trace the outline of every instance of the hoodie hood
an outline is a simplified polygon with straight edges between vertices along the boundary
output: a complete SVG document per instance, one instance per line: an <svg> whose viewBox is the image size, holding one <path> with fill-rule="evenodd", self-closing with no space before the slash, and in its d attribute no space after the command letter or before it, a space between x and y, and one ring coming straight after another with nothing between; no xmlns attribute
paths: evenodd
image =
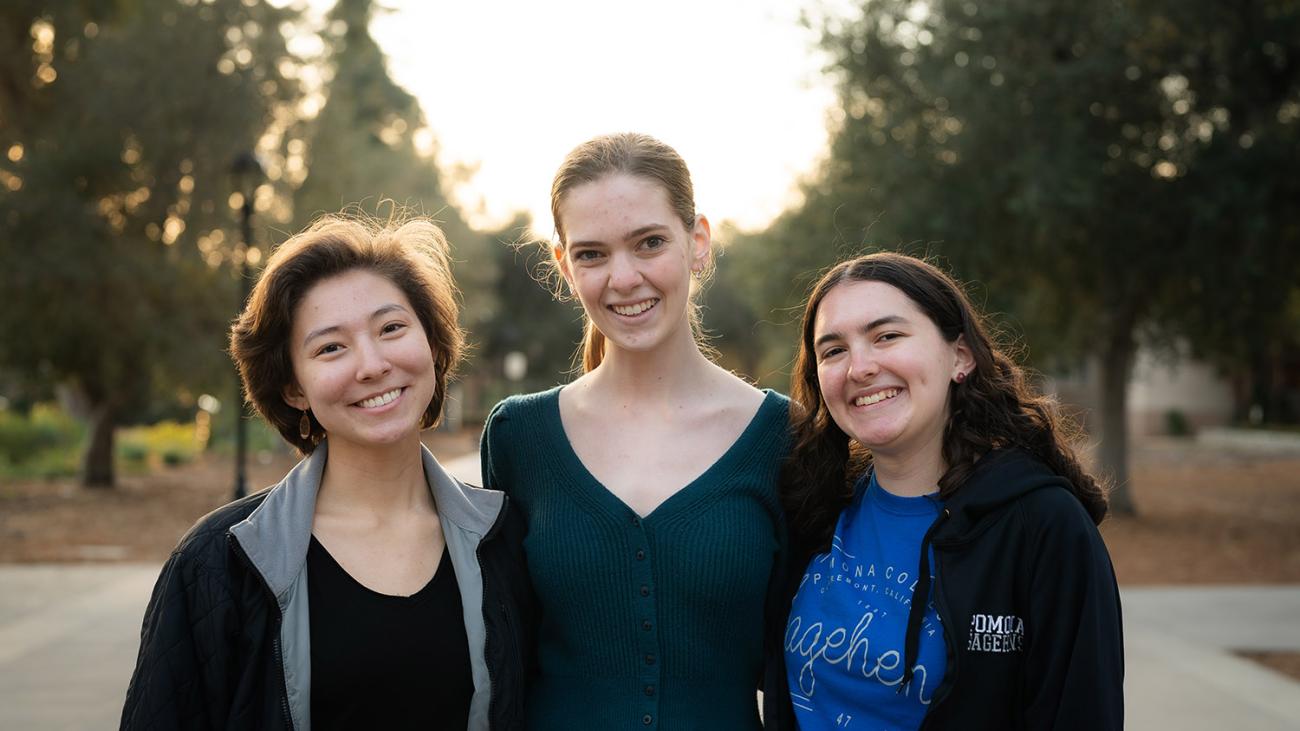
<svg viewBox="0 0 1300 731"><path fill-rule="evenodd" d="M1069 481L1053 472L1043 463L1019 448L1009 448L990 452L980 459L969 479L945 503L947 517L943 524L934 534L933 541L936 545L955 544L974 538L992 523L994 518L1005 508L1023 496L1035 490L1056 487L1072 492Z"/></svg>

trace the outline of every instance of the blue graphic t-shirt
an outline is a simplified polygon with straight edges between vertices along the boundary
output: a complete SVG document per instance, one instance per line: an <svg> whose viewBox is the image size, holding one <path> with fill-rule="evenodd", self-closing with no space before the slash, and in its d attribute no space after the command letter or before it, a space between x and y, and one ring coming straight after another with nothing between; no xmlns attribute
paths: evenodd
<svg viewBox="0 0 1300 731"><path fill-rule="evenodd" d="M894 731L918 729L945 671L946 651L942 628L932 602L928 605L920 630L919 653L912 680L902 694L897 691L903 675L905 634L923 537L941 510L937 496L901 497L885 492L871 476L839 518L829 552L817 555L810 562L793 602L785 636L787 681L801 731L845 730Z"/></svg>

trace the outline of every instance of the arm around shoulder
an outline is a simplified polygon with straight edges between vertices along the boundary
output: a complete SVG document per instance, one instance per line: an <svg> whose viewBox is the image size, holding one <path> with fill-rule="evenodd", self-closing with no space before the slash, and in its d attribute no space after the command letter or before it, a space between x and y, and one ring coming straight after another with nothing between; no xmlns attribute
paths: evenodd
<svg viewBox="0 0 1300 731"><path fill-rule="evenodd" d="M502 475L506 452L502 447L502 433L510 419L510 406L508 398L496 404L485 421L480 441L481 480L484 488L501 491L506 490Z"/></svg>
<svg viewBox="0 0 1300 731"><path fill-rule="evenodd" d="M1086 729L1093 731L1122 728L1124 663L1120 599L1113 568L1101 535L1077 499L1064 489L1042 489L1027 497L1022 506L1027 527L1032 535L1028 557L1028 613L1026 630L1025 719L1027 729Z"/></svg>

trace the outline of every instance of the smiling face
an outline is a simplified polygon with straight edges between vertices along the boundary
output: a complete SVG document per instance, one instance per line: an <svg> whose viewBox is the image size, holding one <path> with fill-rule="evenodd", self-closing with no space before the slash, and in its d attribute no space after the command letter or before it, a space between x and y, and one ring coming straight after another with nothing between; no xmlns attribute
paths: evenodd
<svg viewBox="0 0 1300 731"><path fill-rule="evenodd" d="M948 343L934 322L899 289L878 281L846 281L833 287L821 302L815 315L813 339L820 392L834 422L848 435L878 456L908 458L919 454L941 459L943 433L948 417L950 383L973 368L973 359L962 338Z"/></svg>
<svg viewBox="0 0 1300 731"><path fill-rule="evenodd" d="M709 253L710 233L707 221L699 216L689 231L671 206L666 190L653 180L616 172L569 190L559 208L566 240L563 248L556 251L563 276L580 300L589 318L610 344L625 350L649 350L690 329L687 315L691 270L703 267Z"/></svg>
<svg viewBox="0 0 1300 731"><path fill-rule="evenodd" d="M434 394L436 374L432 351L420 321L404 293L391 280L366 270L354 270L322 280L310 288L294 310L290 352L296 382L285 389L284 400L298 410L310 409L330 437L331 445L373 447L419 439L420 421Z"/></svg>

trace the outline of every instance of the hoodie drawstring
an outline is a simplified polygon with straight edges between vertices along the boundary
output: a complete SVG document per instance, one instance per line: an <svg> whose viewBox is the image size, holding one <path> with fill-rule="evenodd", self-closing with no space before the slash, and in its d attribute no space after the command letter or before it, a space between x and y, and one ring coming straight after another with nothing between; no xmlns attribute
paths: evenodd
<svg viewBox="0 0 1300 731"><path fill-rule="evenodd" d="M906 626L904 654L904 673L896 693L900 694L905 692L913 676L913 672L919 653L919 636L921 626L929 600L931 580L929 549L932 536L951 513L945 508L926 532L922 540L918 572L917 588L914 592Z"/></svg>

